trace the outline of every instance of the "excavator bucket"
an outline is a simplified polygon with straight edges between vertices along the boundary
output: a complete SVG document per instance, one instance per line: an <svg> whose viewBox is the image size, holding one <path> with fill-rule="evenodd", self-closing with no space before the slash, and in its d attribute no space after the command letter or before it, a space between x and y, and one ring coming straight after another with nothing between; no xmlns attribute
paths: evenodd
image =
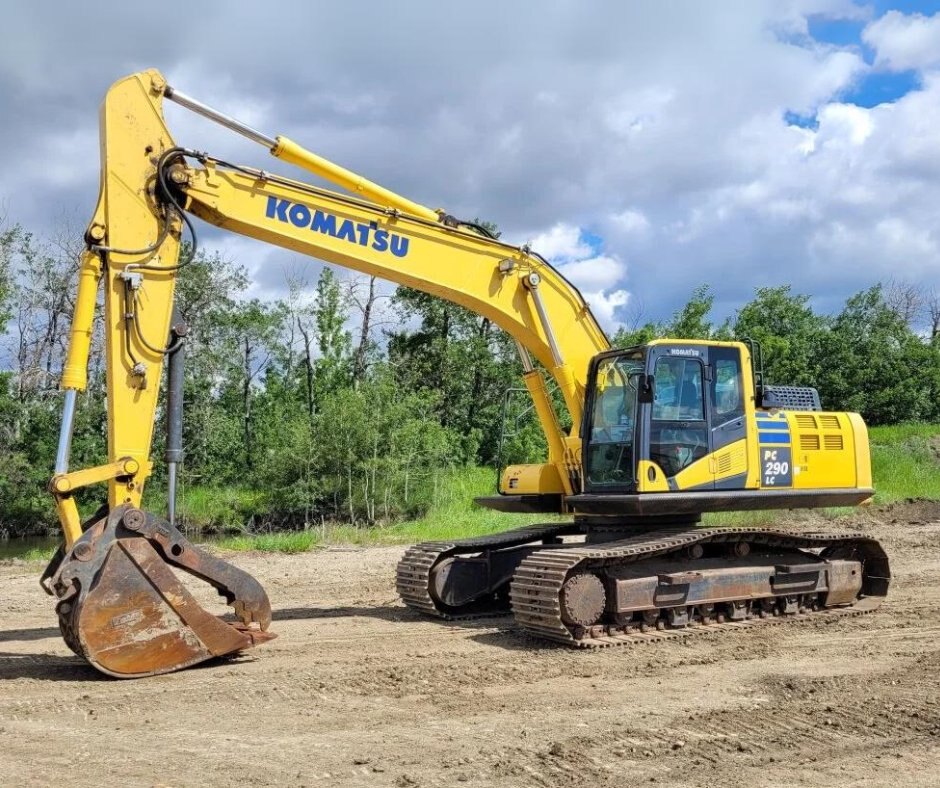
<svg viewBox="0 0 940 788"><path fill-rule="evenodd" d="M175 671L209 659L239 652L275 637L266 631L272 619L267 595L255 578L193 545L169 523L132 507L118 507L88 528L70 549L56 556L59 564L46 573L44 587L59 598L57 609L62 634L69 647L103 673L117 677L142 677ZM205 611L175 573L173 566L213 585L234 609L235 621L226 621Z"/></svg>

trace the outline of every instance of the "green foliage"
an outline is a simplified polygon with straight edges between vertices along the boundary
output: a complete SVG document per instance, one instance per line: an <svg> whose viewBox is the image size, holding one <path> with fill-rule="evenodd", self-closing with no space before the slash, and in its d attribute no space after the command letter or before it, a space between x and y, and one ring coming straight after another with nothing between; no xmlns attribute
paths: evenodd
<svg viewBox="0 0 940 788"><path fill-rule="evenodd" d="M674 313L671 320L659 323L649 322L631 329L624 327L619 328L612 341L615 347L629 347L646 343L654 339L666 337L673 338L690 339L729 338L721 335L723 329L717 329L713 326L709 317L714 303L714 297L708 285L700 285L694 289L685 305Z"/></svg>
<svg viewBox="0 0 940 788"><path fill-rule="evenodd" d="M870 441L872 452L872 467L877 503L886 503L913 498L940 500L940 425L929 423L905 423L897 425L874 427L870 430Z"/></svg>
<svg viewBox="0 0 940 788"><path fill-rule="evenodd" d="M307 552L322 544L322 534L318 531L292 531L258 534L248 534L226 537L214 543L222 549L237 551L251 551L292 554Z"/></svg>
<svg viewBox="0 0 940 788"><path fill-rule="evenodd" d="M822 364L821 345L827 325L826 319L815 314L810 307L808 295L792 295L790 285L773 288L758 288L753 300L739 310L733 323L733 332L736 337L753 339L759 342L763 351L765 372L768 380L791 385L812 386L819 383Z"/></svg>
<svg viewBox="0 0 940 788"><path fill-rule="evenodd" d="M6 330L6 325L12 315L12 301L14 293L13 274L14 274L12 262L16 243L21 233L21 229L18 225L10 228L0 227L0 335Z"/></svg>
<svg viewBox="0 0 940 788"><path fill-rule="evenodd" d="M489 321L455 305L413 289L399 288L393 300L403 325L419 321L418 328L390 333L388 351L399 385L405 390L440 392L434 412L442 425L459 436L460 444L458 459L461 463L492 462L497 452L503 395L508 388L519 385L521 370L512 339Z"/></svg>
<svg viewBox="0 0 940 788"><path fill-rule="evenodd" d="M471 535L485 535L536 522L544 522L562 518L542 514L522 515L492 511L469 503L474 497L492 494L495 482L492 468L466 467L449 471L441 477L433 502L426 513L420 517L377 527L366 528L328 522L304 531L277 533L245 534L220 540L216 544L223 549L294 553L301 552L331 544L381 545L386 544L412 544L425 541L454 539Z"/></svg>
<svg viewBox="0 0 940 788"><path fill-rule="evenodd" d="M274 549L308 549L326 538L405 541L509 526L518 518L467 508L470 496L492 491L493 471L471 470L476 466L542 461L546 446L525 390L508 399L506 440L499 442L505 390L521 386L521 367L513 341L487 319L421 292L400 287L391 300L396 326L381 336L375 329L377 290L370 280L367 298L326 266L312 287L295 280L284 300L264 301L247 297L248 279L240 264L202 251L180 273L176 308L190 329L186 345L184 444L187 458L181 470L182 522L190 529L256 535L287 527L308 535L263 543ZM669 319L619 330L614 345L636 345L657 337L726 339L734 336L756 338L763 347L768 382L817 386L827 408L859 411L873 426L940 418L940 341L920 336L909 324L910 316L877 286L852 296L838 315L817 315L808 296L793 293L789 287L762 288L725 323L713 323L714 293L702 284ZM39 532L56 524L46 485L54 462L60 414L56 385L67 339L75 272L75 257L15 226L0 230L0 422L0 534ZM896 435L872 430L875 469L888 501L894 490L936 495L934 435L906 426ZM103 336L98 315L87 393L78 399L71 467L94 467L106 459L105 381L100 354ZM148 506L164 509L163 414L158 412ZM91 514L103 501L103 487L81 492L80 509ZM569 419L558 391L551 394L563 426Z"/></svg>
<svg viewBox="0 0 940 788"><path fill-rule="evenodd" d="M628 329L624 327L620 327L612 338L612 345L617 348L626 348L644 344L663 335L665 333L660 325L650 322L633 329Z"/></svg>
<svg viewBox="0 0 940 788"><path fill-rule="evenodd" d="M318 341L319 357L315 375L316 387L316 394L321 397L328 393L348 386L351 381L351 342L350 335L344 327L348 317L348 310L344 301L339 283L330 268L325 267L317 283L314 312Z"/></svg>
<svg viewBox="0 0 940 788"><path fill-rule="evenodd" d="M330 519L344 519L354 524L384 522L404 516L414 516L428 508L442 471L451 464L456 437L434 419L435 396L427 391L401 392L388 366L381 364L363 385L337 389L321 397L314 419L287 418L277 453L270 454L258 480L269 493L271 510L281 521L294 520L302 513L304 524Z"/></svg>
<svg viewBox="0 0 940 788"><path fill-rule="evenodd" d="M940 367L937 348L923 342L884 300L881 285L851 296L820 344L820 357L825 360L820 369L819 388L827 403L862 413L871 424L889 424L909 420L936 418L938 405L938 374Z"/></svg>
<svg viewBox="0 0 940 788"><path fill-rule="evenodd" d="M671 321L663 327L663 333L669 337L689 339L708 339L712 337L714 329L709 318L714 302L714 297L708 285L702 285L694 289L686 305L674 314Z"/></svg>

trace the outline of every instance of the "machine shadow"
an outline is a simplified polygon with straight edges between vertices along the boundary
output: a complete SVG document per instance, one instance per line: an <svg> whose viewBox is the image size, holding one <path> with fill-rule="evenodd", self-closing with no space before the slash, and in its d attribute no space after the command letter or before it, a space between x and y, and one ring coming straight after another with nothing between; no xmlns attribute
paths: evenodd
<svg viewBox="0 0 940 788"><path fill-rule="evenodd" d="M525 633L519 627L509 625L503 630L473 634L469 639L479 644L503 649L509 651L540 652L569 651L567 647L560 643L539 639Z"/></svg>
<svg viewBox="0 0 940 788"><path fill-rule="evenodd" d="M272 621L308 620L353 617L371 618L392 623L410 623L427 622L435 626L471 630L492 629L494 625L509 625L511 621L510 613L484 616L477 618L461 620L449 620L430 617L403 606L390 606L379 605L375 606L304 607L286 608L273 610Z"/></svg>
<svg viewBox="0 0 940 788"><path fill-rule="evenodd" d="M96 682L113 680L99 672L78 656L61 656L46 654L0 652L0 682L17 679L70 682Z"/></svg>
<svg viewBox="0 0 940 788"><path fill-rule="evenodd" d="M0 643L7 642L18 642L38 640L56 637L60 637L60 631L58 627L40 627L38 628L8 630L0 631Z"/></svg>
<svg viewBox="0 0 940 788"><path fill-rule="evenodd" d="M273 621L309 620L354 617L370 618L393 623L408 623L427 622L432 625L471 632L470 639L480 644L510 651L540 651L561 648L558 644L543 642L528 636L512 625L509 614L454 621L431 618L405 607L380 606L302 607L284 608L273 611ZM107 682L116 680L97 671L81 658L74 656L0 651L0 681L20 679L69 682ZM58 627L41 627L37 628L0 631L0 642L28 642L61 637ZM193 666L187 670L209 669L223 665L233 665L257 659L252 651L225 656Z"/></svg>

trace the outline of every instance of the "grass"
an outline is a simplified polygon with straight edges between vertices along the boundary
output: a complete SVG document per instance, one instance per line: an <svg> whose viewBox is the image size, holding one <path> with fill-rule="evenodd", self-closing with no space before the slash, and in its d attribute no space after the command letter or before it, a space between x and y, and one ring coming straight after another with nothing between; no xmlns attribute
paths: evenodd
<svg viewBox="0 0 940 788"><path fill-rule="evenodd" d="M242 551L253 550L263 552L277 552L291 554L306 552L322 545L322 537L316 530L247 535L225 537L213 542L218 546L228 550Z"/></svg>
<svg viewBox="0 0 940 788"><path fill-rule="evenodd" d="M940 424L901 424L897 425L870 428L873 473L876 491L876 503L886 504L910 498L940 499Z"/></svg>
<svg viewBox="0 0 940 788"><path fill-rule="evenodd" d="M426 515L421 518L385 526L359 527L342 524L330 524L318 525L304 531L249 535L238 535L212 541L222 549L296 553L332 544L345 544L366 546L403 544L489 534L532 523L564 518L548 515L520 515L493 511L471 504L474 497L493 493L494 474L491 468L465 468L453 472L442 485L438 500Z"/></svg>
<svg viewBox="0 0 940 788"><path fill-rule="evenodd" d="M490 469L470 468L456 472L446 485L442 499L422 518L385 527L360 528L344 525L328 525L304 532L241 536L219 540L219 546L227 549L293 553L333 544L378 545L403 544L489 534L534 522L557 519L547 515L518 515L483 509L469 503L474 497L493 493L493 474ZM876 504L886 504L910 498L940 499L940 424L903 424L869 428ZM775 520L780 514L770 511L705 514L702 521L707 525L754 525ZM826 517L837 517L850 513L852 508L829 508L821 511Z"/></svg>
<svg viewBox="0 0 940 788"><path fill-rule="evenodd" d="M192 523L196 532L208 527L215 531L242 531L252 529L254 515L265 508L265 494L258 490L242 486L215 487L194 485L180 488L180 511L185 518L185 522ZM144 504L148 510L156 512L167 512L166 490L163 486L155 485L146 492Z"/></svg>
<svg viewBox="0 0 940 788"><path fill-rule="evenodd" d="M437 501L424 517L391 525L366 527L327 523L302 531L263 533L243 533L206 540L225 550L298 553L338 544L365 546L406 544L488 534L532 523L564 518L548 515L520 515L493 511L472 505L473 497L493 494L493 471L489 468L465 468L452 472L441 485ZM877 504L887 504L911 498L940 499L940 424L903 424L869 429ZM215 488L191 487L183 492L183 509L188 520L195 523L209 522L231 529L250 530L253 513L258 511L263 495L247 488ZM704 515L703 522L708 525L753 525L771 521L779 515L773 512L736 512ZM34 560L49 560L53 548L31 547L20 556ZM156 493L146 502L153 511L164 511L165 503ZM826 517L837 517L853 510L833 508L822 510ZM197 534L193 541L203 541Z"/></svg>

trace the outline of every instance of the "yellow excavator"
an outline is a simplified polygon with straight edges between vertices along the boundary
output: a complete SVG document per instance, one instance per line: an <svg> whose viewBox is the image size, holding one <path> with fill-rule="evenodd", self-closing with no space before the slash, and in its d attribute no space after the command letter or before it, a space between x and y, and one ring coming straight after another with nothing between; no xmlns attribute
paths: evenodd
<svg viewBox="0 0 940 788"><path fill-rule="evenodd" d="M689 633L726 622L749 625L771 616L807 617L872 610L886 594L891 573L881 545L864 534L796 533L771 527L701 527L704 512L856 505L873 496L867 429L858 414L822 411L815 389L765 385L757 343L670 339L614 350L578 290L531 248L503 243L480 226L408 200L306 150L286 137L270 138L173 88L153 70L128 76L110 87L101 110L101 185L98 205L86 233L68 353L62 376L63 414L52 490L65 541L43 575L42 584L56 599L60 627L67 644L101 672L122 678L166 673L269 640L270 602L255 578L189 542L175 526L176 470L181 457L181 390L186 327L174 318L174 287L195 252L181 241L194 231L192 219L435 295L488 318L516 341L527 388L548 445L547 462L503 468L497 494L477 502L502 511L568 514L569 518L480 538L422 544L407 550L397 568L396 586L405 605L447 619L509 611L527 633L579 647L606 646ZM344 194L177 146L163 119L168 99L264 146L272 155L343 188ZM70 470L69 457L77 392L84 390L98 288L103 287L109 461L100 467ZM150 452L163 366L167 366L168 515L158 517L139 508L152 465ZM174 570L182 570L213 585L233 608L225 619L202 609ZM79 489L107 483L107 505L83 522L74 497ZM553 377L574 426L563 431L545 373Z"/></svg>

